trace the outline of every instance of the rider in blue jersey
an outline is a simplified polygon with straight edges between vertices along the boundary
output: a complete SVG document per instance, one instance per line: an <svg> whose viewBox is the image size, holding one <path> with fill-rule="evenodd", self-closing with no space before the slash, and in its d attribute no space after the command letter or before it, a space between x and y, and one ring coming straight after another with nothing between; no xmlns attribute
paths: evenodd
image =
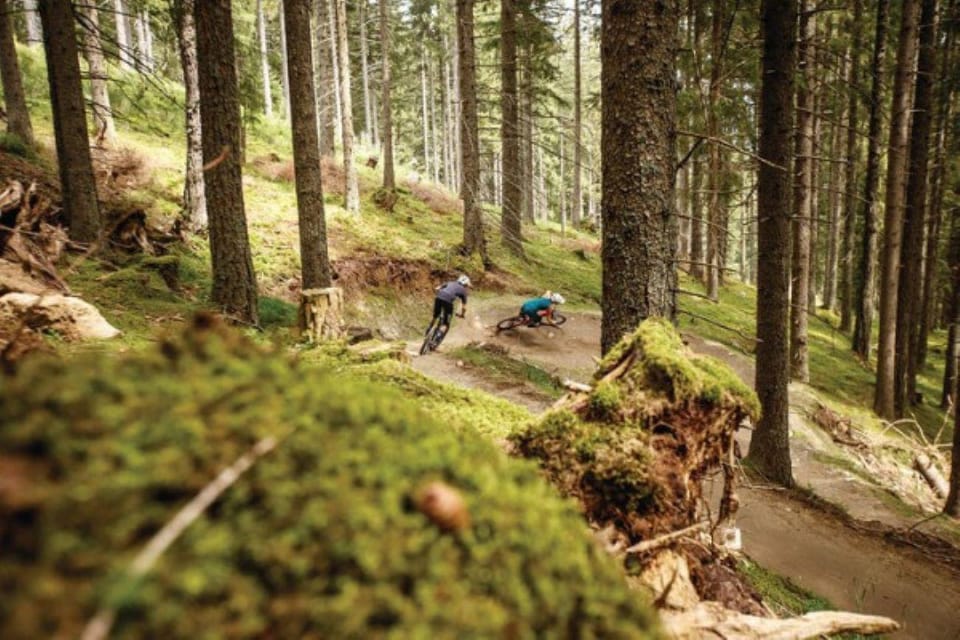
<svg viewBox="0 0 960 640"><path fill-rule="evenodd" d="M528 319L527 326L532 327L537 327L543 322L550 325L555 325L552 316L555 309L556 305L565 303L565 299L561 294L554 292L547 292L541 297L531 299L524 302L519 313Z"/></svg>

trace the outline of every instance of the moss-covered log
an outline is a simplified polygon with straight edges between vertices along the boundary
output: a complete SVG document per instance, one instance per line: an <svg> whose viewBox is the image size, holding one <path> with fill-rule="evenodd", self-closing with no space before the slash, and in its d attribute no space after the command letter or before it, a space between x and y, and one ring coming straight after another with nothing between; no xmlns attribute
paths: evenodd
<svg viewBox="0 0 960 640"><path fill-rule="evenodd" d="M469 637L657 638L652 611L626 588L621 573L592 540L572 504L557 498L532 466L507 458L477 434L451 430L381 387L309 369L260 352L234 334L204 322L181 339L163 341L156 351L120 358L89 354L67 363L44 357L24 360L14 377L0 377L0 590L0 636L7 638L73 637L101 605L118 610L112 637L438 638ZM278 447L261 458L182 534L141 581L130 582L126 568L145 542L209 481L263 437L284 436Z"/></svg>

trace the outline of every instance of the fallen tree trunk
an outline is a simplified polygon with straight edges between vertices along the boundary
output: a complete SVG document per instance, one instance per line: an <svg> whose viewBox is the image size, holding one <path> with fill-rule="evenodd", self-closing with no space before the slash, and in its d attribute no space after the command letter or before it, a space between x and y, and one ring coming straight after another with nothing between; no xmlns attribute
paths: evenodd
<svg viewBox="0 0 960 640"><path fill-rule="evenodd" d="M890 618L845 612L825 611L814 612L789 619L764 618L731 611L714 602L703 602L693 608L682 612L661 611L661 621L668 635L677 640L698 640L705 637L736 638L743 640L801 640L843 633L876 634L891 633L899 629L900 625Z"/></svg>

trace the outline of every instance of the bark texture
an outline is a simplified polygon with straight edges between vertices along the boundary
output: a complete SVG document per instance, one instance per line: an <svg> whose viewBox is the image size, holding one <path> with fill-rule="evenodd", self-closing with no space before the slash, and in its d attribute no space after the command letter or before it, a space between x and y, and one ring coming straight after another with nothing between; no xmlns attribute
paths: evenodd
<svg viewBox="0 0 960 640"><path fill-rule="evenodd" d="M101 223L95 181L90 154L84 100L82 89L73 11L70 0L50 0L39 3L42 22L59 171L63 204L70 229L70 238L79 242L94 242L99 238Z"/></svg>
<svg viewBox="0 0 960 640"><path fill-rule="evenodd" d="M388 0L379 0L379 8L382 66L382 79L381 83L382 95L380 136L382 144L383 166L383 189L395 190L395 183L393 149L392 99L391 95L392 83L390 25Z"/></svg>
<svg viewBox="0 0 960 640"><path fill-rule="evenodd" d="M116 139L116 132L108 89L109 76L103 53L103 48L99 20L99 14L96 4L90 4L78 8L81 14L84 49L84 53L89 69L94 129L97 141L112 144Z"/></svg>
<svg viewBox="0 0 960 640"><path fill-rule="evenodd" d="M345 207L348 212L359 213L359 198L358 175L354 160L354 135L352 111L351 82L347 27L346 4L345 0L332 0L336 16L337 47L340 87L343 158L343 165L346 183L345 188Z"/></svg>
<svg viewBox="0 0 960 640"><path fill-rule="evenodd" d="M244 206L240 157L240 115L230 0L203 0L195 3L194 13L197 36L197 50L202 130L203 161L208 168L204 175L209 216L209 231L213 281L212 300L227 313L243 323L258 324L257 290L247 229Z"/></svg>
<svg viewBox="0 0 960 640"><path fill-rule="evenodd" d="M574 93L573 100L574 104L573 141L573 166L571 222L575 226L580 226L582 218L582 191L581 180L582 172L581 168L582 138L581 71L580 0L574 0L574 45Z"/></svg>
<svg viewBox="0 0 960 640"><path fill-rule="evenodd" d="M644 319L651 316L675 317L677 272L676 261L678 227L674 206L676 151L676 90L675 75L678 22L677 5L653 0L603 0L602 4L601 63L602 141L602 247L603 287L601 345L604 354Z"/></svg>
<svg viewBox="0 0 960 640"><path fill-rule="evenodd" d="M333 75L332 64L331 44L327 27L326 6L325 0L317 0L315 4L317 55L317 65L319 81L317 96L319 109L320 131L320 147L322 156L333 158L335 151L336 129L336 114L334 102L334 95L337 90Z"/></svg>
<svg viewBox="0 0 960 640"><path fill-rule="evenodd" d="M261 74L261 78L264 106L264 113L266 117L271 117L273 113L273 105L268 46L265 13L263 9L263 0L257 0L256 5L256 14Z"/></svg>
<svg viewBox="0 0 960 640"><path fill-rule="evenodd" d="M0 0L0 80L3 88L4 100L7 116L7 132L16 136L25 144L32 146L34 142L33 132L22 84L22 80L15 43L9 0ZM28 26L31 21L28 14Z"/></svg>
<svg viewBox="0 0 960 640"><path fill-rule="evenodd" d="M794 4L765 0L762 7L763 46L759 154L765 161L759 165L758 184L758 262L757 287L759 304L757 310L756 389L761 405L761 417L751 439L749 458L763 475L786 486L793 484L788 425L789 352L788 347L790 220L790 176L788 172L793 111L794 70L796 59L796 10Z"/></svg>
<svg viewBox="0 0 960 640"><path fill-rule="evenodd" d="M291 91L290 106L299 227L302 289L327 288L332 283L328 256L316 107L310 25L310 0L283 0L283 17L288 36L287 61Z"/></svg>
<svg viewBox="0 0 960 640"><path fill-rule="evenodd" d="M895 374L895 409L897 416L901 416L915 401L919 340L918 330L922 300L922 286L923 240L927 195L928 161L932 123L933 76L935 71L936 0L922 0L919 27L919 45L913 107L913 121L910 138L909 170L900 263L901 269L898 291Z"/></svg>
<svg viewBox="0 0 960 640"><path fill-rule="evenodd" d="M889 5L888 0L878 0L877 7L874 46L871 67L871 91L870 95L867 160L864 184L863 213L863 230L854 300L856 309L856 319L853 338L853 349L865 362L870 357L874 308L877 240L878 200L881 122L881 108L883 85L882 68L886 50L886 35Z"/></svg>
<svg viewBox="0 0 960 640"><path fill-rule="evenodd" d="M500 27L501 97L501 153L503 178L501 182L502 194L501 225L501 236L503 244L514 254L522 255L523 251L521 239L521 200L522 194L518 178L520 174L520 156L517 62L517 25L515 0L501 0Z"/></svg>
<svg viewBox="0 0 960 640"><path fill-rule="evenodd" d="M846 78L848 97L846 116L846 142L844 174L843 219L843 229L839 261L840 330L848 333L853 325L854 241L856 222L857 137L858 133L859 98L857 88L860 66L860 50L862 41L861 26L863 0L854 0L852 21L849 26L852 34Z"/></svg>
<svg viewBox="0 0 960 640"><path fill-rule="evenodd" d="M884 240L881 261L879 315L879 331L877 361L877 378L873 410L888 421L896 417L895 386L895 371L897 307L907 170L907 147L910 128L910 110L913 85L913 67L917 44L918 17L920 5L919 0L904 0L894 82L887 169L884 222Z"/></svg>
<svg viewBox="0 0 960 640"><path fill-rule="evenodd" d="M27 45L32 46L42 44L42 27L40 17L37 9L38 5L38 0L23 0L23 8L25 15L26 32L27 36Z"/></svg>
<svg viewBox="0 0 960 640"><path fill-rule="evenodd" d="M172 3L173 19L177 32L181 66L185 84L185 127L187 142L187 147L183 201L183 216L186 226L193 231L198 231L207 227L208 222L203 172L203 155L198 68L197 63L197 47L194 11L195 0L178 0Z"/></svg>
<svg viewBox="0 0 960 640"><path fill-rule="evenodd" d="M479 199L480 173L479 167L478 128L474 32L474 0L457 0L458 71L460 100L460 114L461 180L460 190L464 211L464 233L463 248L466 255L480 254L485 264L488 260Z"/></svg>
<svg viewBox="0 0 960 640"><path fill-rule="evenodd" d="M814 129L814 100L813 83L816 27L812 0L803 0L800 6L798 56L799 80L796 101L796 129L794 165L790 321L790 369L792 378L805 382L809 381L808 338L808 306L812 277L810 260L812 251L811 224L814 213L814 167L813 163Z"/></svg>

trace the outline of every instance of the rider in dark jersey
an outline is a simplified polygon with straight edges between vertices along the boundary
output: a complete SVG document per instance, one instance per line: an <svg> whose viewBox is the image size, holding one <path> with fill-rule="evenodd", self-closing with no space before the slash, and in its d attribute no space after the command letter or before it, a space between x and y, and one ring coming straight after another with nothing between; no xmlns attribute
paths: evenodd
<svg viewBox="0 0 960 640"><path fill-rule="evenodd" d="M467 288L471 286L471 282L469 277L465 275L461 275L456 281L451 281L437 287L433 315L434 319L440 318L441 324L445 327L449 327L451 317L454 311L454 302L458 297L461 301L461 310L459 317L464 317L467 303Z"/></svg>

